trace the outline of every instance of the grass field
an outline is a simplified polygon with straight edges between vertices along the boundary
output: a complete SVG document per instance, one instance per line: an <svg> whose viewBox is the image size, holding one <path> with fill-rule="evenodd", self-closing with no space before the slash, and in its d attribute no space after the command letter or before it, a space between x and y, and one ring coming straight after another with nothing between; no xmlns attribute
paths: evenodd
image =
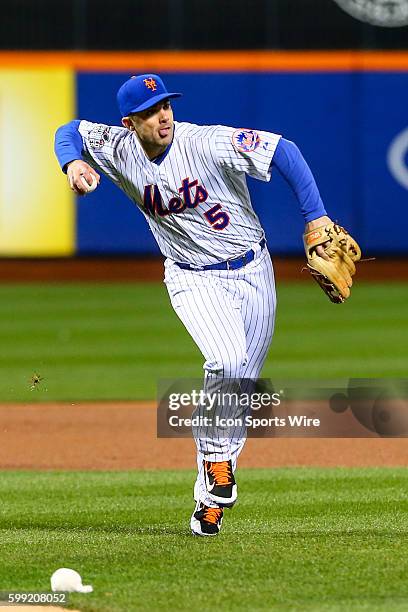
<svg viewBox="0 0 408 612"><path fill-rule="evenodd" d="M0 401L22 401L109 399L151 399L156 397L157 380L161 378L201 377L203 358L171 308L165 287L161 284L147 284L91 284L5 285L0 287ZM359 284L354 290L352 299L344 305L332 305L313 282L278 284L278 310L275 339L263 373L265 377L292 379L299 378L400 377L407 377L408 315L408 284ZM45 380L31 392L29 381L33 373L39 373Z"/></svg>
<svg viewBox="0 0 408 612"><path fill-rule="evenodd" d="M240 471L237 478L241 491L239 504L226 515L221 535L214 539L192 538L188 528L192 507L192 472L124 472L106 473L0 472L0 590L49 591L49 579L56 567L74 567L96 591L91 595L73 594L70 604L84 612L117 612L207 609L338 612L343 611L408 611L408 473L407 469L293 469ZM154 399L159 378L200 377L203 359L172 310L163 284L35 284L0 286L0 401L13 401ZM279 307L274 342L263 373L264 377L291 379L346 379L353 377L407 377L408 284L358 284L349 303L339 306L331 304L314 284L278 284ZM31 391L30 379L37 372L43 381Z"/></svg>
<svg viewBox="0 0 408 612"><path fill-rule="evenodd" d="M189 534L188 523L192 507L191 488L193 474L188 472L78 473L3 473L0 480L0 523L1 543L0 590L49 590L49 578L57 567L66 566L76 568L95 589L92 595L73 594L69 604L85 612L131 612L135 610L236 610L379 611L408 610L408 472L404 469L297 469L240 471L241 500L234 509L226 512L222 534L216 539L195 538Z"/></svg>

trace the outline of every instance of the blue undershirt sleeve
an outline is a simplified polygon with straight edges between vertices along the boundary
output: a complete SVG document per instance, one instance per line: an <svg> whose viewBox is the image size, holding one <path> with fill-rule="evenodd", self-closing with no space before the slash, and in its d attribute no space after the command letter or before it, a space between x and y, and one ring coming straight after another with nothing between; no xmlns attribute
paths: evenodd
<svg viewBox="0 0 408 612"><path fill-rule="evenodd" d="M277 168L280 173L291 187L301 207L301 212L306 223L318 218L327 214L325 209L312 173L296 144L288 140L281 138L275 151L272 161L271 166Z"/></svg>
<svg viewBox="0 0 408 612"><path fill-rule="evenodd" d="M59 163L64 173L67 171L67 164L72 161L78 159L82 159L83 144L82 137L78 130L80 120L74 120L58 128L55 135L54 150Z"/></svg>

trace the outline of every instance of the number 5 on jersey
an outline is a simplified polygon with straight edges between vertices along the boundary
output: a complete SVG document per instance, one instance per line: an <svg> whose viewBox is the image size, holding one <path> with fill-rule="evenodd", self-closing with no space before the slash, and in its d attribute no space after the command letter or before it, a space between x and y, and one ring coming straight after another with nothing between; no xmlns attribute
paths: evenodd
<svg viewBox="0 0 408 612"><path fill-rule="evenodd" d="M221 204L217 204L211 208L211 209L204 213L204 215L207 220L215 230L223 230L229 224L230 218L226 212L221 210L222 208Z"/></svg>

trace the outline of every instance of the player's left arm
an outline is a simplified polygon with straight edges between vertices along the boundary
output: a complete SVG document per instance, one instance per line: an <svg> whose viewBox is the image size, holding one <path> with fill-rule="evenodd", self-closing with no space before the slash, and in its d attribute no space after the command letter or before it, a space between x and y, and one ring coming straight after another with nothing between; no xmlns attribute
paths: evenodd
<svg viewBox="0 0 408 612"><path fill-rule="evenodd" d="M350 295L350 289L352 285L352 277L356 271L355 263L361 259L360 247L344 228L335 223L328 217L319 193L315 180L311 171L296 145L292 142L281 139L276 149L272 162L272 166L276 166L293 190L299 202L306 224L303 240L307 259L307 267L314 278L332 302L337 303L343 303Z"/></svg>
<svg viewBox="0 0 408 612"><path fill-rule="evenodd" d="M292 189L300 205L301 211L305 221L305 233L309 232L315 228L324 226L331 222L323 203L314 177L307 163L299 149L295 143L284 138L281 138L275 150L271 165L277 169ZM327 260L329 259L324 250L324 245L318 245L316 249L317 254Z"/></svg>

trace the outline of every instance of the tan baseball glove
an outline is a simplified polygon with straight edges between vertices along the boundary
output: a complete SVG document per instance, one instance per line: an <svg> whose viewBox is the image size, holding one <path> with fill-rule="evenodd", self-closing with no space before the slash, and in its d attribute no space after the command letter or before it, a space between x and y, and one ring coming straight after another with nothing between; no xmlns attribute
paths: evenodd
<svg viewBox="0 0 408 612"><path fill-rule="evenodd" d="M350 295L350 288L352 284L352 277L356 272L355 262L359 261L361 257L360 247L344 228L331 221L330 223L314 229L304 234L303 238L307 261L307 267L314 278L333 303L343 303ZM318 254L316 248L322 244L327 260Z"/></svg>

